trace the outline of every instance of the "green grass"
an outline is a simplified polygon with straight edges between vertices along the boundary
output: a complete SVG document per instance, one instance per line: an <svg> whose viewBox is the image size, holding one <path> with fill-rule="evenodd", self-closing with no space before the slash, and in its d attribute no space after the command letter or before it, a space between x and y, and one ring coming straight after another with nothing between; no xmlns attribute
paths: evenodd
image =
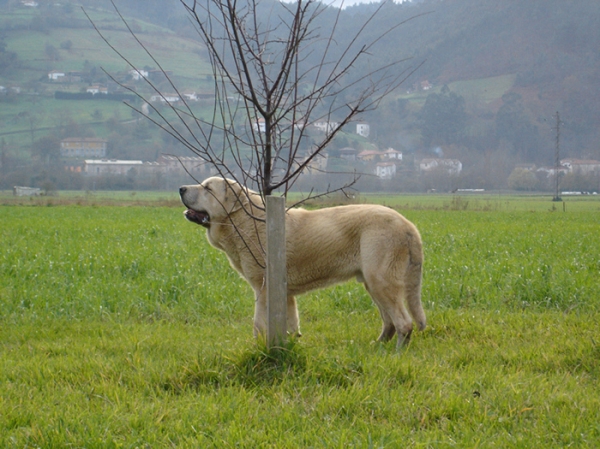
<svg viewBox="0 0 600 449"><path fill-rule="evenodd" d="M180 207L120 207L99 205L0 206L2 250L0 262L0 447L359 447L596 447L600 441L598 380L600 373L600 349L598 345L600 246L598 203L589 200L564 212L541 207L459 210L424 207L422 197L401 197L399 203L417 205L402 212L421 229L426 251L423 297L429 323L399 354L392 344L375 344L381 322L363 287L354 282L302 296L299 302L303 337L270 352L252 338L252 292L228 266L225 256L207 245L203 231L183 220ZM145 205L161 204L162 198L147 196Z"/></svg>
<svg viewBox="0 0 600 449"><path fill-rule="evenodd" d="M553 211L560 212L589 211L600 211L600 197L596 195L570 196L562 196L563 202L552 202L552 194L501 194L485 193L433 194L361 193L355 199L349 200L341 195L308 201L308 205L318 207L330 205L345 204L349 202L358 203L374 203L381 204L401 210L437 210L460 211L523 211L538 212ZM289 198L291 203L300 201L306 194L292 193Z"/></svg>
<svg viewBox="0 0 600 449"><path fill-rule="evenodd" d="M493 77L461 81L450 83L449 88L453 91L469 100L476 98L481 101L490 102L500 99L503 95L511 89L516 79L516 75L503 75Z"/></svg>
<svg viewBox="0 0 600 449"><path fill-rule="evenodd" d="M488 103L499 99L513 86L516 76L511 74L478 79L466 80L449 83L448 86L450 90L462 96L468 101L475 99L481 101ZM409 93L398 95L398 98L403 98L409 100L420 107L424 105L428 95L435 93L440 94L443 85L436 85L431 90L425 91L416 91Z"/></svg>

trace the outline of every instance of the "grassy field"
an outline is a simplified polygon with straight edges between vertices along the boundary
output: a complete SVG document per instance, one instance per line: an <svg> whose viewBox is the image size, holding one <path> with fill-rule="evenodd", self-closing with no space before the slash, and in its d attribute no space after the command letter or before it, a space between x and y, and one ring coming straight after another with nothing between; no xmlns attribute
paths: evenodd
<svg viewBox="0 0 600 449"><path fill-rule="evenodd" d="M494 208L483 198L431 196L367 198L396 206L421 229L426 251L423 298L429 324L401 353L391 344L375 344L381 322L363 287L354 282L302 296L299 303L303 336L280 350L268 352L252 338L252 292L228 266L225 256L208 246L202 230L183 220L180 207L162 207L169 198L125 194L122 198L67 201L68 194L55 198L36 199L19 205L6 199L0 209L2 248L0 260L0 447L249 447L289 448L294 447L597 447L600 443L599 394L600 247L599 200L579 197L553 209L550 201L524 197L493 197ZM146 207L123 207L109 204L142 204Z"/></svg>
<svg viewBox="0 0 600 449"><path fill-rule="evenodd" d="M469 101L476 99L488 103L497 100L513 86L516 76L514 75L502 75L500 76L453 82L448 84L449 89L464 97ZM398 95L398 98L408 99L415 104L423 107L428 95L435 93L440 94L443 85L438 85L427 91L415 91Z"/></svg>

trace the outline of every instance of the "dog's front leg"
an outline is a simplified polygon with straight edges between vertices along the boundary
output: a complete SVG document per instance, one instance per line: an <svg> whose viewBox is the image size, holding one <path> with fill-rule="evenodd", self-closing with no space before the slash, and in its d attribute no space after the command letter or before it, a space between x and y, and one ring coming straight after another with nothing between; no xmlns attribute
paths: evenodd
<svg viewBox="0 0 600 449"><path fill-rule="evenodd" d="M267 304L266 289L262 288L259 290L255 290L255 303L254 326L254 336L256 337L261 336L266 337L267 333Z"/></svg>
<svg viewBox="0 0 600 449"><path fill-rule="evenodd" d="M267 326L268 316L266 292L260 291L255 293L254 335L255 337L267 335ZM301 336L299 326L299 317L295 297L289 296L287 299L287 334L298 337Z"/></svg>
<svg viewBox="0 0 600 449"><path fill-rule="evenodd" d="M287 301L287 331L288 335L299 337L301 336L299 325L299 317L297 307L296 300L294 296L288 296Z"/></svg>

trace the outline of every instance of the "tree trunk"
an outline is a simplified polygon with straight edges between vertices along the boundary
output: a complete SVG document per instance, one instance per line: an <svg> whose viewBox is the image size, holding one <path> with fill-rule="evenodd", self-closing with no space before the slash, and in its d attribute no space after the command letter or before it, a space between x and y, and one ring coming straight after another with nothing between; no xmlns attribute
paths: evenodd
<svg viewBox="0 0 600 449"><path fill-rule="evenodd" d="M266 245L267 255L266 285L267 291L267 348L279 345L285 341L287 333L286 325L287 315L287 281L285 231L285 201L284 197L266 196L267 241Z"/></svg>

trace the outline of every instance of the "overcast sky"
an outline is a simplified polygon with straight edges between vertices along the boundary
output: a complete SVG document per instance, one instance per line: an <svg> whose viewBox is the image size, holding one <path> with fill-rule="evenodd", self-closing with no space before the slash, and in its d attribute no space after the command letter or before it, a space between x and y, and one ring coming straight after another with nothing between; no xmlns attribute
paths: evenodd
<svg viewBox="0 0 600 449"><path fill-rule="evenodd" d="M375 2L379 4L380 0L323 0L321 1L325 4L330 4L334 6L341 6L343 3L343 7L346 7L360 3L370 3ZM410 1L408 0L393 0L397 3L400 3L404 1Z"/></svg>

